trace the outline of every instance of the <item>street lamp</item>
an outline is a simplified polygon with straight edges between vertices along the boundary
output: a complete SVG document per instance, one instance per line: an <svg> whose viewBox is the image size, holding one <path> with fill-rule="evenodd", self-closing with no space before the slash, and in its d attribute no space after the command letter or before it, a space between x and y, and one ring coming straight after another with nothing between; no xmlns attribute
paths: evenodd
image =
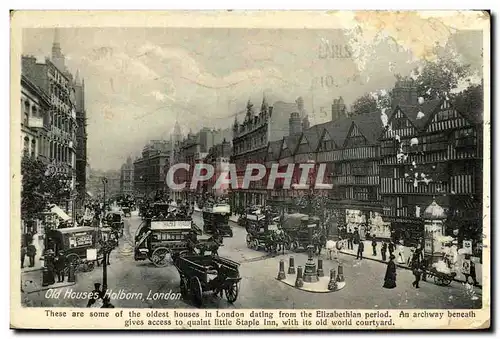
<svg viewBox="0 0 500 339"><path fill-rule="evenodd" d="M108 181L106 177L103 177L102 180L104 193L103 191L103 213L107 212L106 211L106 186Z"/></svg>

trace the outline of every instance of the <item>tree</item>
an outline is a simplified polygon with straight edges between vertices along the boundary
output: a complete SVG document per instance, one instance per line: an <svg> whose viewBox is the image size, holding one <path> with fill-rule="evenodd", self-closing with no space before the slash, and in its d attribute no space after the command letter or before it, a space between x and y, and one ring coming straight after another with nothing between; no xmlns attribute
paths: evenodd
<svg viewBox="0 0 500 339"><path fill-rule="evenodd" d="M449 98L451 91L456 88L460 80L465 78L471 75L470 66L461 64L455 59L447 57L449 58L441 58L435 61L425 61L421 68L413 71L412 78L416 80L418 96L422 97L426 100Z"/></svg>
<svg viewBox="0 0 500 339"><path fill-rule="evenodd" d="M365 114L371 112L373 112L377 110L377 101L375 97L370 94L366 94L362 96L355 100L352 106L352 113L355 114Z"/></svg>
<svg viewBox="0 0 500 339"><path fill-rule="evenodd" d="M22 186L21 199L21 215L23 219L30 219L35 218L41 212L45 211L49 203L55 203L69 196L70 188L68 178L61 174L49 175L48 167L43 162L27 156L24 156L21 161Z"/></svg>
<svg viewBox="0 0 500 339"><path fill-rule="evenodd" d="M468 113L472 116L474 116L476 121L478 122L483 120L484 100L484 94L483 83L471 86L459 93L452 95L452 99L454 107L460 112Z"/></svg>

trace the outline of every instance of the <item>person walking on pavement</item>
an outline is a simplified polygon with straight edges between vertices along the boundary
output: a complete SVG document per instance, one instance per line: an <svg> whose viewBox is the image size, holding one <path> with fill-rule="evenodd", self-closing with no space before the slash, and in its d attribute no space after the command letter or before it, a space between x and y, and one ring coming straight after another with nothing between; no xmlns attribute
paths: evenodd
<svg viewBox="0 0 500 339"><path fill-rule="evenodd" d="M356 259L358 259L362 260L363 258L364 247L364 243L363 241L359 241L357 252L357 256Z"/></svg>
<svg viewBox="0 0 500 339"><path fill-rule="evenodd" d="M384 279L384 283L383 287L388 289L392 289L396 287L396 266L394 262L395 256L391 254L389 258L389 262L388 262L386 271Z"/></svg>
<svg viewBox="0 0 500 339"><path fill-rule="evenodd" d="M87 307L91 307L92 305L96 303L96 301L103 298L103 293L101 289L101 284L99 283L94 283L94 289L91 293L89 300L87 304Z"/></svg>
<svg viewBox="0 0 500 339"><path fill-rule="evenodd" d="M395 249L395 245L392 240L393 239L391 239L388 245L388 249L390 256L394 254Z"/></svg>
<svg viewBox="0 0 500 339"><path fill-rule="evenodd" d="M382 244L381 248L381 252L382 260L385 262L387 258L386 259L387 253L387 242L384 241Z"/></svg>
<svg viewBox="0 0 500 339"><path fill-rule="evenodd" d="M353 250L353 233L349 230L347 234L347 240L348 250Z"/></svg>
<svg viewBox="0 0 500 339"><path fill-rule="evenodd" d="M29 258L29 267L34 267L35 263L36 249L35 245L32 242L28 245L27 250L27 254Z"/></svg>
<svg viewBox="0 0 500 339"><path fill-rule="evenodd" d="M372 237L372 254L373 256L377 256L377 242L374 234Z"/></svg>
<svg viewBox="0 0 500 339"><path fill-rule="evenodd" d="M421 278L422 270L421 266L419 261L414 261L412 264L412 272L415 278L416 279L412 282L412 286L416 288L419 288L419 283Z"/></svg>
<svg viewBox="0 0 500 339"><path fill-rule="evenodd" d="M21 268L24 268L24 264L25 258L27 254L27 250L26 246L22 245L21 248Z"/></svg>
<svg viewBox="0 0 500 339"><path fill-rule="evenodd" d="M357 228L356 227L353 235L354 240L353 238L353 243L355 244L359 244L360 242L360 236L359 232Z"/></svg>
<svg viewBox="0 0 500 339"><path fill-rule="evenodd" d="M58 280L59 283L64 282L65 274L64 275L65 263L65 258L62 252L59 252L55 258L54 260L54 264L55 270Z"/></svg>

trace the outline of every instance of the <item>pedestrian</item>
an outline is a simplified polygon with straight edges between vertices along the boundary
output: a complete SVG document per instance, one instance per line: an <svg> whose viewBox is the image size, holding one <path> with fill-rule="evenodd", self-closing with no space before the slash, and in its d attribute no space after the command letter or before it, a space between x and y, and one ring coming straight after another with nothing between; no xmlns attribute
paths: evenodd
<svg viewBox="0 0 500 339"><path fill-rule="evenodd" d="M58 280L59 283L64 282L65 274L64 275L65 263L65 258L62 252L59 252L55 258L54 262L55 272L57 276Z"/></svg>
<svg viewBox="0 0 500 339"><path fill-rule="evenodd" d="M372 254L373 256L377 256L377 242L374 234L372 237Z"/></svg>
<svg viewBox="0 0 500 339"><path fill-rule="evenodd" d="M394 254L395 249L395 245L391 239L388 245L389 254L392 255Z"/></svg>
<svg viewBox="0 0 500 339"><path fill-rule="evenodd" d="M471 277L475 286L479 285L478 284L476 276L475 266L474 262L472 262L470 254L465 254L465 257L462 266L462 273L464 274L465 278L465 282L468 283L469 279L469 277Z"/></svg>
<svg viewBox="0 0 500 339"><path fill-rule="evenodd" d="M104 297L103 292L101 289L101 284L99 283L94 283L94 289L91 293L87 304L87 307L91 307L92 305L96 303L96 301L103 298Z"/></svg>
<svg viewBox="0 0 500 339"><path fill-rule="evenodd" d="M398 264L405 264L406 262L405 263L404 246L402 244L401 240L400 242L397 246L397 253L398 259L397 257Z"/></svg>
<svg viewBox="0 0 500 339"><path fill-rule="evenodd" d="M27 255L29 258L29 267L34 267L35 264L36 248L32 242L28 245L27 250Z"/></svg>
<svg viewBox="0 0 500 339"><path fill-rule="evenodd" d="M353 233L349 230L347 234L348 248L348 250L353 250Z"/></svg>
<svg viewBox="0 0 500 339"><path fill-rule="evenodd" d="M384 241L382 244L381 249L381 253L382 259L385 263L386 259L387 253L387 242Z"/></svg>
<svg viewBox="0 0 500 339"><path fill-rule="evenodd" d="M359 244L360 242L360 235L358 229L359 228L355 228L353 235L353 243L355 244Z"/></svg>
<svg viewBox="0 0 500 339"><path fill-rule="evenodd" d="M25 258L27 254L27 250L26 246L22 245L21 248L21 268L24 268L24 264Z"/></svg>
<svg viewBox="0 0 500 339"><path fill-rule="evenodd" d="M384 279L384 283L383 287L388 289L392 289L396 287L396 266L394 262L395 256L391 254L389 258L389 262L388 262L386 271Z"/></svg>
<svg viewBox="0 0 500 339"><path fill-rule="evenodd" d="M357 254L356 260L357 259L358 259L362 260L363 258L364 246L364 242L362 241L360 241L358 245Z"/></svg>
<svg viewBox="0 0 500 339"><path fill-rule="evenodd" d="M416 288L419 288L419 282L421 278L422 270L418 261L417 261L413 263L412 272L415 278L415 281L412 282L412 286Z"/></svg>

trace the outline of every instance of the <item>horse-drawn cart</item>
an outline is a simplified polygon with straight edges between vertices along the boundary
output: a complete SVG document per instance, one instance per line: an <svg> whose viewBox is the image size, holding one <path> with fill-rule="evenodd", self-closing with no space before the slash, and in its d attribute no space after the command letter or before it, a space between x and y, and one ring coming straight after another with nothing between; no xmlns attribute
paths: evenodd
<svg viewBox="0 0 500 339"><path fill-rule="evenodd" d="M313 237L320 231L319 218L311 217L305 214L296 213L285 215L282 221L281 226L285 234L286 242L290 244L291 250L295 252L302 248L302 249L306 249L312 242L316 243L315 239L310 239ZM311 227L313 228L311 236Z"/></svg>
<svg viewBox="0 0 500 339"><path fill-rule="evenodd" d="M229 259L208 255L203 256L199 255L184 255L180 254L174 258L174 264L178 271L180 276L180 285L181 295L185 298L191 297L193 303L197 306L201 306L203 302L203 292L213 291L216 294L221 296L224 292L228 302L233 303L236 301L239 293L239 283L241 279L238 268L239 264Z"/></svg>

